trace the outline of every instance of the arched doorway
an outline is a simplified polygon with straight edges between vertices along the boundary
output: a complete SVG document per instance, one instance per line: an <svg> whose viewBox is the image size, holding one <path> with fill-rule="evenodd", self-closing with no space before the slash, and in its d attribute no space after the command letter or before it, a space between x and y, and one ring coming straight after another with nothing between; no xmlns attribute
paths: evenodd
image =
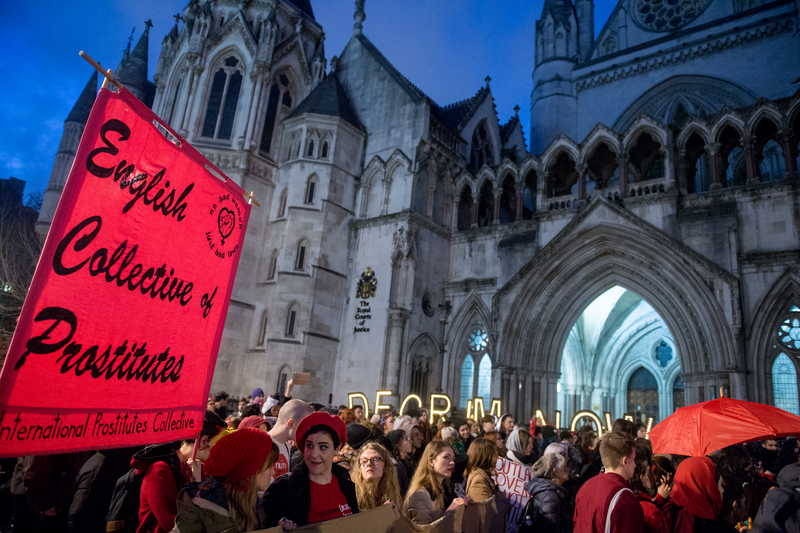
<svg viewBox="0 0 800 533"><path fill-rule="evenodd" d="M563 350L559 383L558 407L567 421L578 411L591 410L597 413L610 412L614 418L630 415L638 419L652 417L656 422L671 414L674 408L672 376L680 374L680 362L675 349L675 341L666 323L650 304L637 294L618 285L605 291L587 306L572 327Z"/></svg>

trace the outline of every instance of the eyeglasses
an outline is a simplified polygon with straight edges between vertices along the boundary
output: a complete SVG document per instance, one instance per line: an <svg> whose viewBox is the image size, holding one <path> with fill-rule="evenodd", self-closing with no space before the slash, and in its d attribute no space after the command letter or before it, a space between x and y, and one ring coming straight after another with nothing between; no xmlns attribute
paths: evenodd
<svg viewBox="0 0 800 533"><path fill-rule="evenodd" d="M368 459L361 459L358 464L362 467L366 467L370 465L374 467L375 467L382 463L383 459L379 457L374 457L376 458Z"/></svg>

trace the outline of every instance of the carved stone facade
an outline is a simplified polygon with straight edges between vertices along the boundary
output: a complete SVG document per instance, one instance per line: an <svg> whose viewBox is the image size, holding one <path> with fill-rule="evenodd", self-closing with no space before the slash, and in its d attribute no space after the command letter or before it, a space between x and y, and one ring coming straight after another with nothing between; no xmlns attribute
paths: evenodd
<svg viewBox="0 0 800 533"><path fill-rule="evenodd" d="M407 394L447 393L460 406L467 391L500 398L516 417L527 419L538 408L549 417L566 397L569 412L598 405L618 416L625 412L624 384L638 368L634 363L586 369L578 390L559 391L563 356L576 320L596 298L614 287L624 288L648 303L663 323L631 328L643 344L630 353L650 353L659 336L674 350L675 360L658 375L662 417L672 410L672 387L681 376L687 403L711 399L721 387L734 397L773 403L772 363L783 352L800 368L799 350L775 348L776 329L800 300L800 182L797 171L800 140L800 94L792 83L800 76L800 22L795 1L703 2L704 8L657 29L658 21L632 20L632 6L644 0L621 0L595 41L592 1L548 0L531 36L537 49L532 108L532 149L529 153L517 115L501 125L494 108L489 78L470 99L441 107L399 73L366 36L364 2L357 2L353 35L327 74L322 31L307 1L274 0L191 2L183 12L184 25L165 37L155 79L155 111L264 206L253 209L212 386L242 396L258 386L272 393L296 372L311 372L311 383L296 394L310 400L337 405L357 390L372 400L377 390L390 390L393 406ZM356 289L369 266L374 295ZM70 142L78 128L72 124L64 137Z"/></svg>

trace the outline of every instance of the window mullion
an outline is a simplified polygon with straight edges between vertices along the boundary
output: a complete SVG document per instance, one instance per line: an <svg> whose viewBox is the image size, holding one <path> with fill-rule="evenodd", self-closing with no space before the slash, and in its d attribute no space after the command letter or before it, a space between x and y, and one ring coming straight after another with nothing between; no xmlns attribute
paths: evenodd
<svg viewBox="0 0 800 533"><path fill-rule="evenodd" d="M214 138L216 139L218 136L219 130L221 123L221 118L225 108L226 99L229 86L232 74L230 70L226 69L226 79L225 86L223 92L215 128Z"/></svg>

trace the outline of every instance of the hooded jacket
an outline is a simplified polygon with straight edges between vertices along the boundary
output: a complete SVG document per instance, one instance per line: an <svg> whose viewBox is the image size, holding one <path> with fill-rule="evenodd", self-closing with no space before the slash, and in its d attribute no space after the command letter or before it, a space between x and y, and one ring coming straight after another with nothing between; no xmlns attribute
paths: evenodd
<svg viewBox="0 0 800 533"><path fill-rule="evenodd" d="M265 528L277 526L283 517L295 522L298 526L307 525L311 504L309 471L304 460L287 474L278 477L268 488L263 498L262 503L266 518ZM339 465L332 464L332 475L337 479L340 490L344 496L353 514L358 513L358 507L355 486L350 479L348 471Z"/></svg>
<svg viewBox="0 0 800 533"><path fill-rule="evenodd" d="M505 443L505 447L508 450L506 455L507 459L517 464L525 466L531 466L535 461L535 457L531 455L524 455L524 450L522 449L521 440L519 435L520 429L516 427L508 436Z"/></svg>
<svg viewBox="0 0 800 533"><path fill-rule="evenodd" d="M702 531L716 531L721 527L714 523L722 508L722 500L715 476L716 472L715 467L711 459L707 457L690 457L682 462L676 470L671 497L662 510L667 529L676 533L690 533Z"/></svg>
<svg viewBox="0 0 800 533"><path fill-rule="evenodd" d="M133 456L131 466L144 474L140 493L139 526L136 533L165 533L172 530L177 512L177 506L176 502L179 491L183 484L191 480L191 472L183 462L171 442L163 445L148 447Z"/></svg>
<svg viewBox="0 0 800 533"><path fill-rule="evenodd" d="M174 531L181 533L238 533L239 531L230 516L227 500L224 495L223 486L219 479L212 477L198 484L194 482L187 484L180 494L177 501L178 514L175 520Z"/></svg>
<svg viewBox="0 0 800 533"><path fill-rule="evenodd" d="M786 532L800 532L800 463L795 463L782 468L777 477L779 487L773 489L768 492L759 509L752 528L753 533Z"/></svg>
<svg viewBox="0 0 800 533"><path fill-rule="evenodd" d="M569 494L563 487L557 485L551 481L543 478L533 478L526 484L526 490L530 495L533 508L532 515L534 519L532 531L562 532L573 532L573 518L568 506Z"/></svg>

